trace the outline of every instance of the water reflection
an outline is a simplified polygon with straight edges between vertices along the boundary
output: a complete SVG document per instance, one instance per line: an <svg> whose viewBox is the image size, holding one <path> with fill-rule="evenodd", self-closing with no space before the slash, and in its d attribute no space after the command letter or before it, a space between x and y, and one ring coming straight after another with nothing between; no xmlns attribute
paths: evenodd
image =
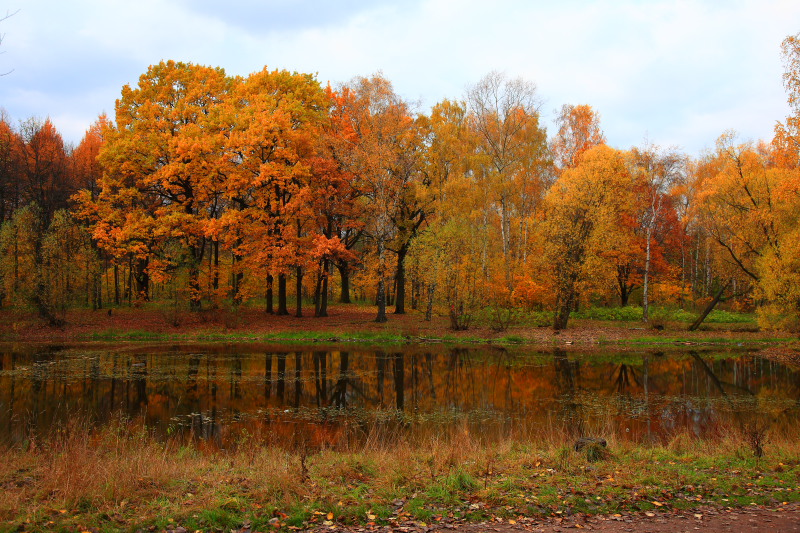
<svg viewBox="0 0 800 533"><path fill-rule="evenodd" d="M682 352L600 353L583 355L559 350L541 352L420 346L382 351L245 346L171 347L124 346L100 348L54 347L9 349L0 355L0 440L18 442L78 417L102 425L120 414L143 422L161 436L181 432L222 445L246 433L297 439L318 443L339 439L348 430L379 422L395 429L442 431L461 424L497 436L513 431L541 432L557 430L576 438L587 435L617 433L642 442L664 439L684 430L698 436L714 435L720 428L765 420L780 430L796 424L800 390L797 371L747 353Z"/></svg>

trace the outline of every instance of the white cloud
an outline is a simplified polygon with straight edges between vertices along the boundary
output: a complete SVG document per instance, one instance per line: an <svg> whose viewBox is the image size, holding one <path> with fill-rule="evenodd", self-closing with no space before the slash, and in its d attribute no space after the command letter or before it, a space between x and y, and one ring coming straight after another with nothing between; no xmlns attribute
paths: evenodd
<svg viewBox="0 0 800 533"><path fill-rule="evenodd" d="M462 99L465 88L493 69L537 83L546 114L566 103L588 103L600 111L610 143L623 148L642 142L646 134L654 144L677 144L696 154L726 129L735 128L748 138L770 137L774 123L788 113L781 84L780 43L800 19L800 3L781 0L688 1L624 1L428 0L377 3L357 0L331 3L308 0L231 0L222 6L209 0L75 1L28 0L20 13L4 23L6 39L0 63L16 69L0 81L0 102L13 118L50 115L67 139L77 142L100 111L111 111L123 83L134 83L150 64L169 58L224 67L228 73L246 75L265 66L317 73L321 81L335 83L382 70L406 99L423 101L422 111L443 98Z"/></svg>

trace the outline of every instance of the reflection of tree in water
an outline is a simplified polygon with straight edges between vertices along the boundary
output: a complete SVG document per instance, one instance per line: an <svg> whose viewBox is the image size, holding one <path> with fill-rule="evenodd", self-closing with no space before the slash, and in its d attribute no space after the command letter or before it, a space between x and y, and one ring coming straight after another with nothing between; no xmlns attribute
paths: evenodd
<svg viewBox="0 0 800 533"><path fill-rule="evenodd" d="M241 397L242 360L242 356L238 353L232 355L232 360L230 376L230 397L234 399L240 399Z"/></svg>
<svg viewBox="0 0 800 533"><path fill-rule="evenodd" d="M191 354L189 357L187 372L187 394L190 399L197 399L198 385L197 381L199 373L200 359L199 354Z"/></svg>
<svg viewBox="0 0 800 533"><path fill-rule="evenodd" d="M286 367L286 353L278 353L277 356L277 398L282 405L284 401L285 391Z"/></svg>
<svg viewBox="0 0 800 533"><path fill-rule="evenodd" d="M475 381L475 372L472 371L472 358L468 349L464 348L453 348L448 351L446 366L447 373L444 384L443 399L447 407L453 409L462 407L457 399L462 396L476 398L479 392L478 385Z"/></svg>
<svg viewBox="0 0 800 533"><path fill-rule="evenodd" d="M325 402L328 395L327 362L327 357L328 353L323 351L313 352L313 358L315 381L315 388L316 392L315 397L317 407L322 407Z"/></svg>
<svg viewBox="0 0 800 533"><path fill-rule="evenodd" d="M714 387L725 400L732 412L734 420L741 431L747 431L751 428L767 428L772 423L769 414L762 411L759 406L757 396L748 388L732 383L722 381L716 374L713 369L700 355L697 351L691 351L690 355L707 376ZM701 436L717 417L716 410L713 403L702 409L688 409L688 413L691 417L693 431L697 436ZM736 404L734 404L727 390L734 390L744 394L739 395Z"/></svg>
<svg viewBox="0 0 800 533"><path fill-rule="evenodd" d="M266 353L264 357L265 357L264 368L265 366L264 383L264 395L265 399L269 399L271 397L272 387L272 361L273 357L272 353Z"/></svg>
<svg viewBox="0 0 800 533"><path fill-rule="evenodd" d="M569 360L566 351L557 349L553 353L556 378L556 388L561 407L560 414L567 432L573 437L585 437L585 410L583 405L579 403L576 396L579 388L580 364L578 360Z"/></svg>
<svg viewBox="0 0 800 533"><path fill-rule="evenodd" d="M354 394L366 400L365 394L357 381L352 378L354 377L350 369L350 356L349 352L340 352L340 365L338 378L331 392L331 404L340 409L347 409L349 394L348 389Z"/></svg>
<svg viewBox="0 0 800 533"><path fill-rule="evenodd" d="M404 366L404 353L396 353L392 355L394 362L393 369L396 403L396 408L401 412L404 408L405 399L404 392L405 381Z"/></svg>
<svg viewBox="0 0 800 533"><path fill-rule="evenodd" d="M346 408L347 404L347 388L349 381L349 352L340 352L340 361L339 376L334 386L331 397L333 405L337 408L342 409Z"/></svg>
<svg viewBox="0 0 800 533"><path fill-rule="evenodd" d="M190 429L192 434L204 440L213 441L221 445L221 432L220 423L218 417L217 394L217 361L212 361L211 357L206 356L205 379L207 390L198 392L199 397L207 399L210 404L209 408L205 409L206 414L200 413L198 397L198 408L194 410L191 419L191 425ZM198 376L199 374L199 358L198 360Z"/></svg>
<svg viewBox="0 0 800 533"><path fill-rule="evenodd" d="M302 354L299 352L295 352L295 369L294 392L294 400L293 407L297 410L300 406L300 402L302 390L302 382L301 378L302 366Z"/></svg>
<svg viewBox="0 0 800 533"><path fill-rule="evenodd" d="M238 426L233 410L254 414L267 407L259 423L284 425L308 419L305 414L285 414L283 407L319 407L319 420L326 420L332 429L351 431L362 419L394 431L399 423L440 419L414 416L387 416L387 411L444 412L447 419L463 416L480 428L503 429L502 423L547 423L548 419L576 434L590 433L596 428L595 401L599 401L600 412L622 428L630 427L638 439L645 434L645 421L652 421L655 438L672 429L708 436L721 422L736 425L736 409L753 419L749 412L768 409L781 428L795 424L796 408L787 415L776 415L779 403L754 398L747 387L762 391L761 397L797 398L796 372L747 358L731 361L708 358L704 352L660 361L651 353L644 356L644 364L627 359L614 362L586 361L562 350L553 353L553 370L545 374L513 351L481 354L471 349L429 346L375 353L315 351L234 355L230 349L223 357L185 351L179 359L113 351L99 357L69 356L61 361L58 353L26 353L25 374L9 371L17 355L6 355L2 361L4 374L0 376L0 426L7 427L5 436L31 428L29 422L47 429L67 411L103 420L119 408L134 418L146 414L146 423L168 431L176 416L199 436L228 438L228 423L234 432ZM522 365L513 364L516 356L521 358Z"/></svg>
<svg viewBox="0 0 800 533"><path fill-rule="evenodd" d="M434 377L434 357L431 352L427 352L424 354L425 362L426 374L428 379L430 394L431 399L435 402L437 398Z"/></svg>
<svg viewBox="0 0 800 533"><path fill-rule="evenodd" d="M126 388L126 411L130 413L139 412L148 404L147 385L148 370L147 365L147 355L143 354L136 354L129 367L129 379ZM131 401L130 394L130 385L133 385L134 398Z"/></svg>
<svg viewBox="0 0 800 533"><path fill-rule="evenodd" d="M629 365L622 363L615 368L612 374L612 380L615 390L619 394L630 394L631 380L637 385L641 386L641 382L636 374L635 368Z"/></svg>

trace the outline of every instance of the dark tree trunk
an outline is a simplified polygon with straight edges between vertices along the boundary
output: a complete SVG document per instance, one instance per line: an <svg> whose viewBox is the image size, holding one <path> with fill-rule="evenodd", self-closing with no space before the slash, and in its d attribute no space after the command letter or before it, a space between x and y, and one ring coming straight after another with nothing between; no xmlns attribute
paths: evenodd
<svg viewBox="0 0 800 533"><path fill-rule="evenodd" d="M435 292L436 288L436 282L433 283L428 286L428 299L425 317L425 321L432 321L432 313L434 301Z"/></svg>
<svg viewBox="0 0 800 533"><path fill-rule="evenodd" d="M630 268L627 266L617 266L617 287L620 298L620 303L622 307L627 307L632 287L628 285L628 280L630 276Z"/></svg>
<svg viewBox="0 0 800 533"><path fill-rule="evenodd" d="M278 306L277 315L288 315L289 313L287 307L287 280L285 274L279 274L278 281Z"/></svg>
<svg viewBox="0 0 800 533"><path fill-rule="evenodd" d="M149 262L147 258L141 258L136 260L133 275L136 282L136 298L145 301L149 301L150 297L149 292L150 277L147 269Z"/></svg>
<svg viewBox="0 0 800 533"><path fill-rule="evenodd" d="M298 266L296 269L296 317L302 317L302 292L303 274L302 267Z"/></svg>
<svg viewBox="0 0 800 533"><path fill-rule="evenodd" d="M624 284L620 284L619 288L620 290L620 304L622 308L628 306L630 294L629 288Z"/></svg>
<svg viewBox="0 0 800 533"><path fill-rule="evenodd" d="M554 322L553 328L558 331L559 330L566 329L570 314L571 314L574 304L575 297L574 290L570 289L564 290L562 295L559 295Z"/></svg>
<svg viewBox="0 0 800 533"><path fill-rule="evenodd" d="M273 301L273 283L274 279L271 273L267 275L266 300L266 313L270 314L274 314Z"/></svg>
<svg viewBox="0 0 800 533"><path fill-rule="evenodd" d="M386 309L386 304L385 283L382 277L378 280L377 297L377 303L378 311L377 316L375 321L379 323L383 323L387 322Z"/></svg>
<svg viewBox="0 0 800 533"><path fill-rule="evenodd" d="M114 285L114 299L115 305L119 306L121 303L120 287L119 280L119 267L117 263L114 263L113 269Z"/></svg>
<svg viewBox="0 0 800 533"><path fill-rule="evenodd" d="M712 300L706 307L699 317L691 325L688 329L690 331L695 331L699 327L714 308L719 302L722 298L723 293L727 289L731 282L730 280L719 289Z"/></svg>
<svg viewBox="0 0 800 533"><path fill-rule="evenodd" d="M396 273L395 274L395 286L396 290L395 303L395 314L405 314L405 284L406 280L405 269L405 261L408 251L408 247L403 245L398 252Z"/></svg>
<svg viewBox="0 0 800 533"><path fill-rule="evenodd" d="M240 259L238 255L235 252L232 256L233 275L232 280L233 303L237 306L242 303L241 287L243 280L243 273L239 267Z"/></svg>
<svg viewBox="0 0 800 533"><path fill-rule="evenodd" d="M103 309L102 279L102 275L98 268L98 271L94 273L94 285L95 309Z"/></svg>
<svg viewBox="0 0 800 533"><path fill-rule="evenodd" d="M214 240L213 245L213 268L214 270L212 286L215 291L219 288L219 242Z"/></svg>
<svg viewBox="0 0 800 533"><path fill-rule="evenodd" d="M201 308L201 290L199 280L199 270L196 263L192 260L189 266L188 271L189 278L188 283L189 287L190 309L192 311L199 311Z"/></svg>
<svg viewBox="0 0 800 533"><path fill-rule="evenodd" d="M315 293L315 317L327 317L328 293L328 275L329 265L328 260L324 260L323 262L321 271L318 278Z"/></svg>
<svg viewBox="0 0 800 533"><path fill-rule="evenodd" d="M336 265L339 271L341 279L341 293L339 299L340 303L351 303L350 288L350 264L346 262L341 262Z"/></svg>

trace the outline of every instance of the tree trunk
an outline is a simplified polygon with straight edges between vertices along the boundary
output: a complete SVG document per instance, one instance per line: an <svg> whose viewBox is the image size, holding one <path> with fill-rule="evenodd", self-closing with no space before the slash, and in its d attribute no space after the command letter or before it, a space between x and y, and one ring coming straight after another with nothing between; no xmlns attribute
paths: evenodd
<svg viewBox="0 0 800 533"><path fill-rule="evenodd" d="M213 241L213 268L214 272L213 277L213 281L212 285L215 292L219 287L219 241Z"/></svg>
<svg viewBox="0 0 800 533"><path fill-rule="evenodd" d="M303 272L302 267L298 266L296 269L296 317L302 317L302 299L303 277Z"/></svg>
<svg viewBox="0 0 800 533"><path fill-rule="evenodd" d="M149 301L149 283L150 279L147 270L149 263L147 258L140 259L136 259L133 275L137 285L136 290L137 293L136 298L145 301Z"/></svg>
<svg viewBox="0 0 800 533"><path fill-rule="evenodd" d="M395 303L395 314L405 314L405 283L406 279L405 272L405 261L408 251L408 247L403 245L398 252L397 257L397 264L395 278L395 286L396 290Z"/></svg>
<svg viewBox="0 0 800 533"><path fill-rule="evenodd" d="M322 266L317 285L316 298L316 304L315 317L327 317L328 315L327 311L328 299L328 275L329 265L328 260L324 260Z"/></svg>
<svg viewBox="0 0 800 533"><path fill-rule="evenodd" d="M630 273L628 266L617 266L617 282L620 299L620 305L623 307L628 306L631 289L628 284L628 280Z"/></svg>
<svg viewBox="0 0 800 533"><path fill-rule="evenodd" d="M278 278L278 308L277 315L288 315L289 313L287 307L287 280L285 274L281 273Z"/></svg>
<svg viewBox="0 0 800 533"><path fill-rule="evenodd" d="M379 323L384 323L388 321L386 314L386 305L385 282L382 276L378 279L377 296L377 303L378 311L377 316L375 321Z"/></svg>
<svg viewBox="0 0 800 533"><path fill-rule="evenodd" d="M643 316L642 318L645 323L649 320L649 279L651 260L651 237L652 229L648 226L646 241L646 258L644 275L643 280L643 293L642 300Z"/></svg>
<svg viewBox="0 0 800 533"><path fill-rule="evenodd" d="M242 302L241 287L244 275L239 266L240 260L239 256L233 252L232 257L233 276L232 280L233 300L234 305L239 306Z"/></svg>
<svg viewBox="0 0 800 533"><path fill-rule="evenodd" d="M201 308L201 291L199 279L199 270L193 262L189 267L188 272L189 278L188 280L190 311L199 311Z"/></svg>
<svg viewBox="0 0 800 533"><path fill-rule="evenodd" d="M436 282L434 282L429 285L428 292L428 299L425 317L425 321L432 321L432 313L434 301L434 297L436 288Z"/></svg>
<svg viewBox="0 0 800 533"><path fill-rule="evenodd" d="M113 266L114 284L114 301L116 306L120 306L121 302L120 292L119 275L119 265L115 262Z"/></svg>
<svg viewBox="0 0 800 533"><path fill-rule="evenodd" d="M719 289L712 300L706 307L699 317L691 325L688 329L690 331L695 331L699 327L714 308L718 304L721 299L724 292L730 284L732 282L729 280Z"/></svg>
<svg viewBox="0 0 800 533"><path fill-rule="evenodd" d="M266 307L265 312L268 314L274 314L273 301L273 283L274 279L271 273L267 275L266 300Z"/></svg>
<svg viewBox="0 0 800 533"><path fill-rule="evenodd" d="M350 265L345 261L336 264L341 278L341 292L339 300L340 303L351 303L350 286Z"/></svg>
<svg viewBox="0 0 800 533"><path fill-rule="evenodd" d="M554 322L554 330L559 330L566 329L570 314L574 304L574 290L570 289L565 289L561 295L559 295Z"/></svg>

